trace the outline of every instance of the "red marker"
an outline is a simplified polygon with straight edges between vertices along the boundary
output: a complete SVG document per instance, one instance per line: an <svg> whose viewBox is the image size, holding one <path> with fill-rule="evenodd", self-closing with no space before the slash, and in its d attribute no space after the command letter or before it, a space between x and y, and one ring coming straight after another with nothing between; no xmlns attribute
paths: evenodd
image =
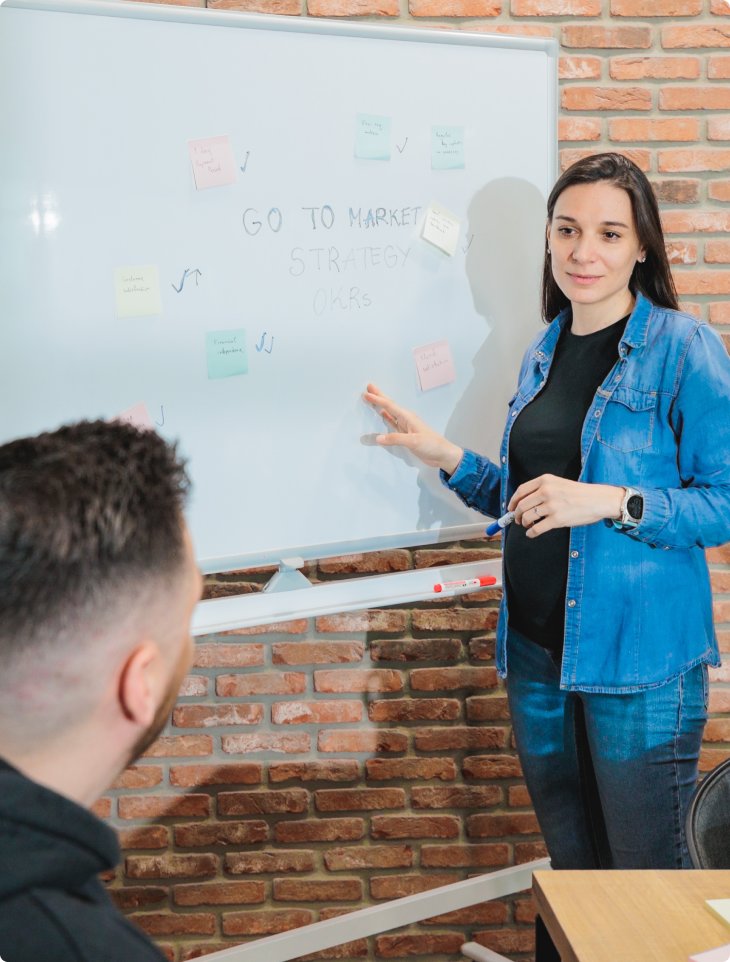
<svg viewBox="0 0 730 962"><path fill-rule="evenodd" d="M435 593L439 593L445 590L468 588L479 588L495 584L497 579L493 576L481 576L481 577L463 580L443 582L435 584L433 589Z"/></svg>

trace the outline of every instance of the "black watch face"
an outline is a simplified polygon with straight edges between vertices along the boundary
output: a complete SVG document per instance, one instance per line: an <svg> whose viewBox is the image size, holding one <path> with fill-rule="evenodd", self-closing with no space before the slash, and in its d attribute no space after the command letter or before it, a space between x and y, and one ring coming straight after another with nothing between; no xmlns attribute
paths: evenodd
<svg viewBox="0 0 730 962"><path fill-rule="evenodd" d="M640 495L633 495L628 500L626 506L628 513L633 520L640 521L643 513L643 497Z"/></svg>

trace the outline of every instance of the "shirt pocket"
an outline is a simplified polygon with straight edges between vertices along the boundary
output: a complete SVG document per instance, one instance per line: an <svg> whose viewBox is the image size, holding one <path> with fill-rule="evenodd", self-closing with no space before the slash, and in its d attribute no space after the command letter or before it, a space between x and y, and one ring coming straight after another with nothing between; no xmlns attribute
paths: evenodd
<svg viewBox="0 0 730 962"><path fill-rule="evenodd" d="M613 449L626 453L640 450L651 446L657 405L657 392L647 392L625 387L617 387L607 403L602 416L597 433L599 442Z"/></svg>

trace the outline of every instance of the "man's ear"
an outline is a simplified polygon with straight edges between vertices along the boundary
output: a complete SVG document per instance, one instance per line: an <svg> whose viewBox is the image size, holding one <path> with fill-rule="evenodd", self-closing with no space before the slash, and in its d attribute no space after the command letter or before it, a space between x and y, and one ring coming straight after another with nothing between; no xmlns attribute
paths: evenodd
<svg viewBox="0 0 730 962"><path fill-rule="evenodd" d="M152 642L143 642L129 654L120 674L118 697L121 709L126 717L141 727L148 727L153 721L157 707L156 664L161 656L156 644Z"/></svg>

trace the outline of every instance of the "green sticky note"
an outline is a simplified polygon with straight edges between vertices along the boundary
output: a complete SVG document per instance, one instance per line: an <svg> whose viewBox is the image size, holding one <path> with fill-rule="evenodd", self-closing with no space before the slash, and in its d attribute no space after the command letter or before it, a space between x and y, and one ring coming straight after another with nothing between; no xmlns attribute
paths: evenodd
<svg viewBox="0 0 730 962"><path fill-rule="evenodd" d="M246 342L246 333L244 329L229 330L206 332L206 341L207 369L209 379L218 379L247 374L248 370Z"/></svg>
<svg viewBox="0 0 730 962"><path fill-rule="evenodd" d="M391 136L391 117L367 114L358 114L356 118L355 145L355 157L363 159L384 160L390 160L391 152L390 144Z"/></svg>
<svg viewBox="0 0 730 962"><path fill-rule="evenodd" d="M433 170L464 169L465 163L464 126L432 126L431 149L431 166Z"/></svg>

